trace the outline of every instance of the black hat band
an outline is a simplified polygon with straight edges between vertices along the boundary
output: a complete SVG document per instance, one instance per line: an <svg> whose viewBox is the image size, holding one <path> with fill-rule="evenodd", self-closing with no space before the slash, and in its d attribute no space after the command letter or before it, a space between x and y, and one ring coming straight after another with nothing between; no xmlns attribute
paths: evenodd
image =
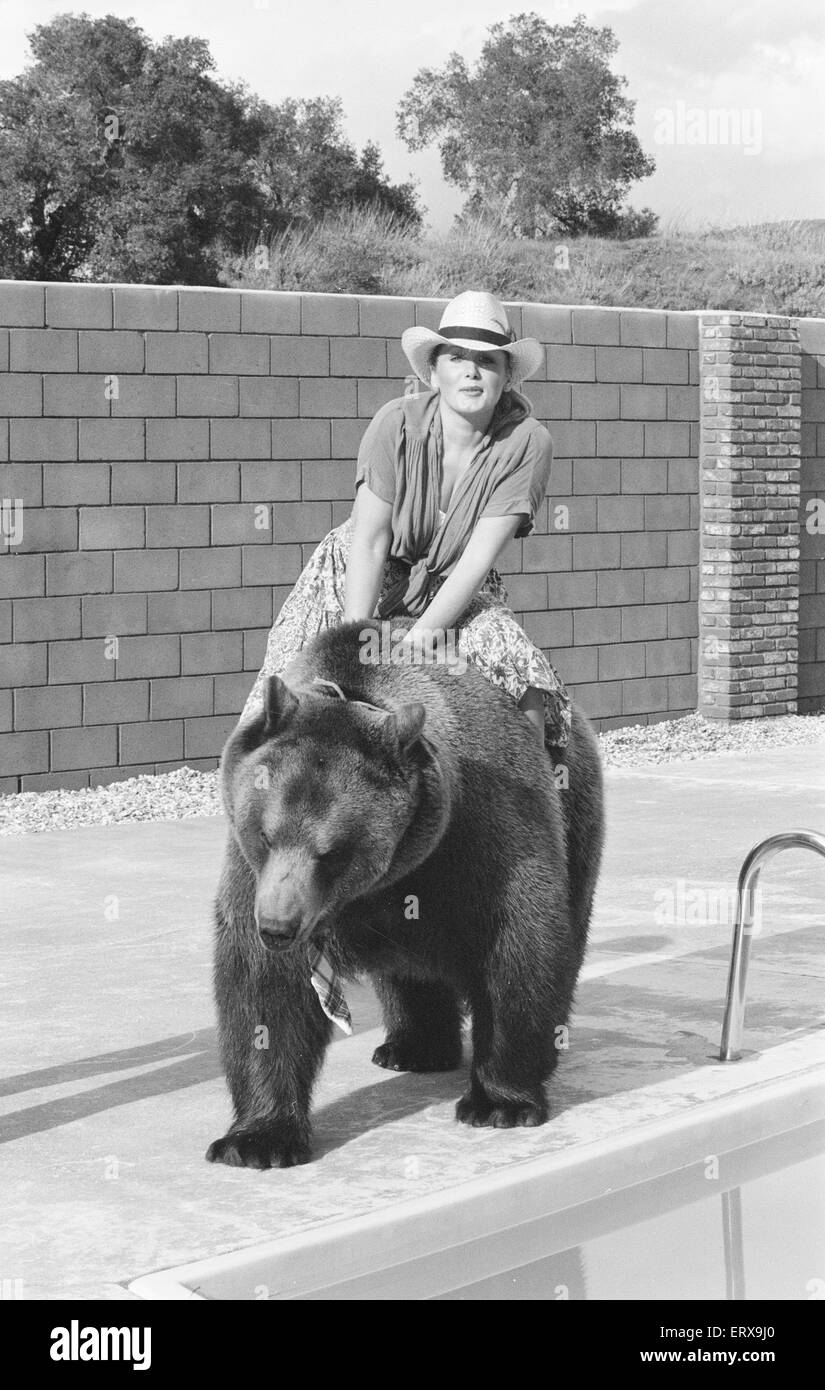
<svg viewBox="0 0 825 1390"><path fill-rule="evenodd" d="M499 347L509 346L515 339L511 336L474 327L458 326L452 326L437 330L440 336L450 339L473 339Z"/></svg>

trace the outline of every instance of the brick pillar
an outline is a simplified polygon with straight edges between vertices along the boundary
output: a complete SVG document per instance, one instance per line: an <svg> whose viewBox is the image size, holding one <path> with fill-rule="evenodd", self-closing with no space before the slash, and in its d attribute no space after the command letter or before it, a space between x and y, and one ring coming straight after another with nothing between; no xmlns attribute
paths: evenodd
<svg viewBox="0 0 825 1390"><path fill-rule="evenodd" d="M698 711L707 718L732 719L796 713L797 692L799 593L799 495L800 483L801 353L796 330L787 316L719 313L700 315L701 432L700 436L701 556L699 611Z"/></svg>

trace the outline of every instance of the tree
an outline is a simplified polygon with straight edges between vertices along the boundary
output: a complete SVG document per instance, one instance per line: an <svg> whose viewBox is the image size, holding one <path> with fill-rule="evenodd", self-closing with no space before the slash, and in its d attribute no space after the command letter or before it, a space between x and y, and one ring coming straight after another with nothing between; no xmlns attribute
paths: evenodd
<svg viewBox="0 0 825 1390"><path fill-rule="evenodd" d="M257 129L247 116L243 88L221 86L209 74L214 65L203 40L168 38L154 47L132 20L63 15L29 35L35 62L18 78L0 83L0 249L4 273L42 279L115 278L131 281L216 283L216 268L210 249L219 232L236 239L260 213L261 201L248 165L257 143Z"/></svg>
<svg viewBox="0 0 825 1390"><path fill-rule="evenodd" d="M74 278L217 285L221 250L242 251L260 231L346 203L378 201L401 212L416 211L412 184L394 187L384 180L378 148L368 144L360 158L342 136L340 103L330 99L270 107L240 85L216 81L207 43L195 37L168 38L154 45L132 20L62 15L29 35L34 61L20 76L0 83L0 277L61 280Z"/></svg>
<svg viewBox="0 0 825 1390"><path fill-rule="evenodd" d="M205 41L189 37L181 39L168 38L146 53L140 70L123 97L123 118L111 195L103 206L98 202L94 247L86 263L92 278L113 276L164 283L217 283L216 243L220 237L231 245L239 244L264 213L264 203L253 176L252 163L260 133L258 123L248 117L248 99L242 84L224 86L208 75L214 64Z"/></svg>
<svg viewBox="0 0 825 1390"><path fill-rule="evenodd" d="M372 204L419 225L421 216L413 183L391 185L385 179L380 151L373 142L366 143L360 158L342 133L343 112L340 98L317 98L302 100L288 99L276 107L259 101L254 109L262 128L255 164L259 184L265 196L267 224L276 232L291 222L312 223L329 213L348 206Z"/></svg>
<svg viewBox="0 0 825 1390"><path fill-rule="evenodd" d="M97 202L112 179L108 167L114 156L99 130L99 116L110 107L111 69L119 70L123 82L139 64L140 36L133 26L111 17L99 22L94 34L69 16L59 16L51 25L39 28L29 37L37 61L22 77L0 83L0 253L3 275L64 278L85 258L94 241L93 227Z"/></svg>
<svg viewBox="0 0 825 1390"><path fill-rule="evenodd" d="M635 105L621 94L627 79L613 74L607 64L619 46L610 28L592 29L580 14L569 26L550 26L536 14L522 14L490 27L479 61L471 74L462 55L452 52L442 70L421 69L397 109L397 132L411 151L419 150L438 139L445 179L469 193L465 211L495 210L515 233L533 237L546 233L598 230L603 234L620 225L622 201L631 182L654 173L655 162L644 154L634 133L628 127Z"/></svg>

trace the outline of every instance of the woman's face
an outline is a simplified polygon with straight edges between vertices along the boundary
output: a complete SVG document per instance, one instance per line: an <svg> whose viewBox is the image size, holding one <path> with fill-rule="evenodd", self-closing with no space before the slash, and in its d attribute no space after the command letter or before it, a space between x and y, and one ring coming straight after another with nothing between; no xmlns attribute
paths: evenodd
<svg viewBox="0 0 825 1390"><path fill-rule="evenodd" d="M457 346L441 346L437 350L431 369L431 386L441 392L442 401L462 416L485 423L490 419L500 398L510 381L509 357L505 352L496 350L472 350Z"/></svg>

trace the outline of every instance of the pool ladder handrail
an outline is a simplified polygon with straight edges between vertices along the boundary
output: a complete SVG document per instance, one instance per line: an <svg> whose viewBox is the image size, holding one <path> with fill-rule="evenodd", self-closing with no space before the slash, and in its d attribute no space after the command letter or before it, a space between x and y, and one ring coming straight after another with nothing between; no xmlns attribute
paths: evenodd
<svg viewBox="0 0 825 1390"><path fill-rule="evenodd" d="M732 1061L740 1058L744 1021L747 975L751 939L753 932L753 899L761 870L767 862L783 849L808 847L825 857L825 835L815 831L801 829L778 833L768 837L753 847L743 862L738 881L737 896L737 917L735 923L719 1060Z"/></svg>

